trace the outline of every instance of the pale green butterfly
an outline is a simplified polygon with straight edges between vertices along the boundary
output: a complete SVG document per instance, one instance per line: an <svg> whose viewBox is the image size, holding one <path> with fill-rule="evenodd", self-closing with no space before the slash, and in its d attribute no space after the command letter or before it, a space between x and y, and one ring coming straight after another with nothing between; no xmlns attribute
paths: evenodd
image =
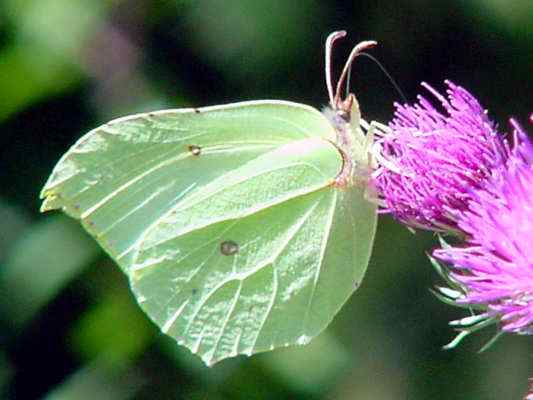
<svg viewBox="0 0 533 400"><path fill-rule="evenodd" d="M331 76L331 54L333 43L347 34L343 30L331 33L326 42L326 81L331 108L322 113L309 106L285 101L264 100L201 108L164 110L116 119L93 130L81 138L58 162L41 193L43 211L59 209L76 218L118 264L127 276L138 303L161 330L198 355L209 365L228 357L251 354L293 344L304 344L323 330L360 284L368 264L376 227L376 202L372 200L369 178L373 165L369 150L372 143L372 127L360 118L357 102L353 93L341 100L342 87L354 58L365 48L375 45L371 40L355 46L345 65L334 93Z"/></svg>

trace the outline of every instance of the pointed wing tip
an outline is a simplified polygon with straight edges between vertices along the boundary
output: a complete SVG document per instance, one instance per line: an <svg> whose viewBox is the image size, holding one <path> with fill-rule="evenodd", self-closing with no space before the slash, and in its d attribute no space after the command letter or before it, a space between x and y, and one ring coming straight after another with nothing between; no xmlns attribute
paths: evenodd
<svg viewBox="0 0 533 400"><path fill-rule="evenodd" d="M59 194L47 192L47 193L42 192L42 197L39 197L43 200L40 206L39 211L43 213L50 211L58 210L63 212L67 215L71 217L76 219L80 219L79 206L74 206L66 199L62 198Z"/></svg>
<svg viewBox="0 0 533 400"><path fill-rule="evenodd" d="M40 206L39 211L42 213L49 211L54 209L54 207L50 205L51 198L47 195L45 195L42 191L39 198L42 200L43 200Z"/></svg>
<svg viewBox="0 0 533 400"><path fill-rule="evenodd" d="M42 213L53 210L61 208L61 205L54 204L61 197L56 194L52 193L45 187L41 192L39 196L40 199L43 200L40 207L39 211Z"/></svg>
<svg viewBox="0 0 533 400"><path fill-rule="evenodd" d="M44 200L46 200L48 197L50 193L49 192L50 190L48 186L48 182L47 182L40 191L39 194L39 199Z"/></svg>

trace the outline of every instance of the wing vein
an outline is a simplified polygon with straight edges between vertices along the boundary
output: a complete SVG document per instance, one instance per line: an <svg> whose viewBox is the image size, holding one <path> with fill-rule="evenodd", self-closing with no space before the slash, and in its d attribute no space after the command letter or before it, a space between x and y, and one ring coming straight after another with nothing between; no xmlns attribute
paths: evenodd
<svg viewBox="0 0 533 400"><path fill-rule="evenodd" d="M333 219L335 212L335 207L337 200L337 192L333 190L333 196L330 208L324 237L321 248L318 266L315 275L311 292L309 296L309 300L306 312L303 320L302 331L306 333L306 329L313 300L323 264L323 261L327 245L330 235Z"/></svg>
<svg viewBox="0 0 533 400"><path fill-rule="evenodd" d="M100 232L99 235L102 236L109 232L112 229L123 222L127 218L147 205L154 199L174 185L174 181L158 189L144 200L115 221ZM190 190L190 189L196 185L193 183L186 188L182 193Z"/></svg>
<svg viewBox="0 0 533 400"><path fill-rule="evenodd" d="M214 196L222 191L229 189L241 184L246 181L256 178L266 174L295 167L301 165L310 166L319 171L323 176L323 174L317 167L305 162L292 162L294 163L287 164L253 174L240 177L229 185L218 185L215 183L226 181L233 175L235 175L235 170L227 172L219 177L211 183L205 186L212 186L216 187L220 186L217 190L211 191L207 191L207 193L203 193L200 187L197 195L192 195L183 201L185 204L176 204L175 210L184 211ZM248 164L256 160L257 158L248 162Z"/></svg>
<svg viewBox="0 0 533 400"><path fill-rule="evenodd" d="M116 196L140 180L154 172L160 169L184 158L190 156L187 154L179 154L179 155L163 161L144 172L144 173L137 175L114 190L108 194L92 206L90 207L81 214L81 218L84 219L91 215L93 212L111 200Z"/></svg>
<svg viewBox="0 0 533 400"><path fill-rule="evenodd" d="M209 299L214 293L229 282L237 279L241 281L256 273L268 265L273 263L286 248L287 246L309 217L318 205L319 201L316 201L302 217L298 219L297 223L288 230L286 239L280 246L280 250L262 262L255 268L244 276L233 275L229 278L222 281L209 292L198 307L190 319L183 334L185 336L190 328L193 324L195 319ZM238 219L233 226L238 224ZM262 327L259 330L258 337ZM264 320L262 324L264 326Z"/></svg>
<svg viewBox="0 0 533 400"><path fill-rule="evenodd" d="M289 231L287 240L280 246L280 250L275 254L264 262L262 268L269 264L273 265L275 284L276 282L274 294L275 293L263 320L258 330L256 337L252 346L252 352L255 347L257 341L269 315L272 309L274 302L275 297L277 296L278 284L278 280L277 271L274 262L285 249L310 216L314 211L320 202L318 199L310 208L303 217L299 219L295 227L292 227ZM252 273L247 275L246 278L259 270L257 267Z"/></svg>
<svg viewBox="0 0 533 400"><path fill-rule="evenodd" d="M174 313L164 324L161 328L161 331L166 334L175 322L183 310L187 305L189 301L189 299L188 299L184 301Z"/></svg>
<svg viewBox="0 0 533 400"><path fill-rule="evenodd" d="M220 333L218 336L214 345L214 348L211 355L210 361L212 361L213 357L215 356L218 349L219 344L224 333L226 327L235 309L238 302L238 299L242 290L243 282L242 280L241 280L238 287L236 291L229 311L228 312L220 331Z"/></svg>
<svg viewBox="0 0 533 400"><path fill-rule="evenodd" d="M263 319L255 337L252 345L249 351L249 355L251 355L255 349L257 341L270 314L273 308L274 303L278 293L279 280L276 268L272 265L273 271L273 275L272 279L273 283L273 288L271 297L268 308Z"/></svg>

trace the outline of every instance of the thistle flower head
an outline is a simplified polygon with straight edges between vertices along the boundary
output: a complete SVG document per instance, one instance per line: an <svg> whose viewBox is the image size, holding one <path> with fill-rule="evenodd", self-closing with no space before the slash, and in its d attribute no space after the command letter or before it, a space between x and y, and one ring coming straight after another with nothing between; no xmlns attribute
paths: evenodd
<svg viewBox="0 0 533 400"><path fill-rule="evenodd" d="M389 212L397 219L411 227L441 231L456 230L455 210L465 210L470 198L472 189L480 187L496 166L504 162L508 155L508 151L506 143L477 100L465 89L446 80L448 99L426 84L422 84L441 105L439 111L426 97L418 96L418 103L411 105L395 104L396 110L388 132L377 139L378 157L381 165L374 175L376 186L384 204L382 212Z"/></svg>
<svg viewBox="0 0 533 400"><path fill-rule="evenodd" d="M500 322L503 331L521 334L533 334L533 144L517 123L511 120L514 130L514 146L506 163L493 172L492 177L485 183L484 188L471 191L468 209L456 212L457 226L466 233L466 245L461 247L448 247L434 251L434 257L451 265L450 278L463 288L463 294L455 300L458 304L467 304L484 310L483 317L495 319Z"/></svg>

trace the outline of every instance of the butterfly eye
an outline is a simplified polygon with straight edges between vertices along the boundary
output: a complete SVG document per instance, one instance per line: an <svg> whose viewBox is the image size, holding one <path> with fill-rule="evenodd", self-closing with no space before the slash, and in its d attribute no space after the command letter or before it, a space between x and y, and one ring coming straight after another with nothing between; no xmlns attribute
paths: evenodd
<svg viewBox="0 0 533 400"><path fill-rule="evenodd" d="M199 156L201 153L201 147L196 145L190 145L188 148L189 152L194 156Z"/></svg>
<svg viewBox="0 0 533 400"><path fill-rule="evenodd" d="M348 111L341 109L340 108L337 112L338 116L344 120L344 122L350 122L350 114Z"/></svg>
<svg viewBox="0 0 533 400"><path fill-rule="evenodd" d="M236 254L239 250L239 248L238 244L233 241L223 241L220 246L220 250L222 254L228 256Z"/></svg>

